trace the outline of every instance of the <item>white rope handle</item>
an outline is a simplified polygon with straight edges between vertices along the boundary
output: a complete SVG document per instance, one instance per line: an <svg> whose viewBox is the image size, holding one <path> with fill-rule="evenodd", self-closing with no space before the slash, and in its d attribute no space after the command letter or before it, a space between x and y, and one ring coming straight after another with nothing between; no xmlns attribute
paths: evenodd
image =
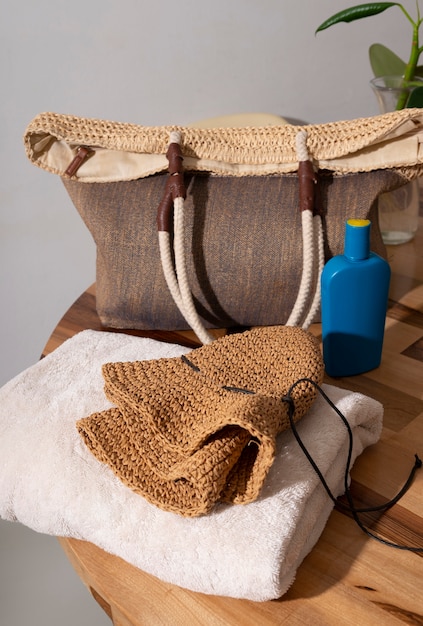
<svg viewBox="0 0 423 626"><path fill-rule="evenodd" d="M173 208L173 224L175 267L173 263L169 226L159 226L159 247L162 266L167 285L176 305L189 325L203 344L210 344L214 338L206 329L197 312L189 285L185 253L184 238L184 198L179 187L176 193L171 190L165 198L165 211L170 212L170 204ZM305 315L302 327L306 330L312 322L320 306L320 277L324 262L323 228L321 217L313 214L313 208L301 211L303 251L302 275L296 301L286 324L288 326L298 326ZM303 130L297 134L297 152L299 162L310 161L307 149L307 132ZM170 137L170 144L180 144L181 138L179 132L171 132ZM172 176L182 173L179 171L171 173L169 188L172 188ZM315 280L315 290L312 294L313 282ZM305 309L309 303L308 311Z"/></svg>
<svg viewBox="0 0 423 626"><path fill-rule="evenodd" d="M301 212L302 230L302 240L303 262L301 279L296 301L289 317L286 323L287 326L298 326L300 322L311 294L314 268L314 243L313 220L313 215L311 211L306 210Z"/></svg>
<svg viewBox="0 0 423 626"><path fill-rule="evenodd" d="M167 285L176 305L189 325L203 344L210 344L214 338L206 329L197 312L189 286L185 255L184 238L184 199L181 188L177 188L177 192L169 191L165 205L167 212L173 204L173 223L175 268L173 264L169 226L159 226L159 247L162 267ZM179 132L175 131L170 133L170 144L180 144L181 137ZM170 188L173 183L170 177ZM174 172L174 175L181 172Z"/></svg>
<svg viewBox="0 0 423 626"><path fill-rule="evenodd" d="M171 252L170 233L166 231L159 231L158 233L161 262L166 282L169 290L178 308L182 312L184 307L178 283L174 269L172 256ZM185 318L185 313L183 313L183 314Z"/></svg>
<svg viewBox="0 0 423 626"><path fill-rule="evenodd" d="M286 324L288 326L302 326L305 330L310 326L320 306L320 277L324 262L323 228L321 217L313 214L314 207L301 211L303 252L302 274L297 298ZM300 130L296 138L296 145L298 160L301 164L310 160L307 148L307 134L306 130ZM313 280L315 284L314 294L312 294ZM308 313L306 308L309 303ZM301 324L301 319L306 316Z"/></svg>
<svg viewBox="0 0 423 626"><path fill-rule="evenodd" d="M317 272L315 280L315 289L313 298L307 315L302 325L305 330L309 328L319 310L321 301L321 297L320 280L325 262L324 255L324 246L323 227L322 220L320 215L315 215L313 218L313 227L317 260Z"/></svg>
<svg viewBox="0 0 423 626"><path fill-rule="evenodd" d="M296 138L296 144L297 160L300 162L309 161L309 156L307 146L307 130L302 130L297 133Z"/></svg>
<svg viewBox="0 0 423 626"><path fill-rule="evenodd" d="M189 284L186 264L184 240L184 200L181 196L174 200L174 245L176 274L185 317L192 329L203 344L208 344L212 342L214 338L206 329L199 316L196 310Z"/></svg>

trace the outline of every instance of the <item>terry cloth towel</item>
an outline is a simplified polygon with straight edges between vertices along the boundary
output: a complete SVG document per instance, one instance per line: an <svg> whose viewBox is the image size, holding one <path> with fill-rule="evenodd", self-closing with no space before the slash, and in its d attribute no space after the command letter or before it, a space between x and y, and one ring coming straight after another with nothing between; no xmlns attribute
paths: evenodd
<svg viewBox="0 0 423 626"><path fill-rule="evenodd" d="M165 581L199 592L262 601L275 599L283 595L293 582L297 568L319 538L333 507L318 478L300 449L290 429L277 436L275 459L258 498L248 505L219 504L207 515L191 519L162 510L124 485L108 466L98 461L84 443L75 426L77 420L96 412L113 408L105 397L101 365L112 362L175 357L188 352L186 348L118 333L84 331L67 341L54 352L7 383L0 391L0 516L7 520L20 522L36 531L59 536L70 536L88 541ZM343 494L348 432L335 413L319 395L308 413L297 423L299 434L323 473L334 495ZM348 420L354 436L353 462L365 447L376 442L380 436L383 410L379 403L361 394L323 385L325 391Z"/></svg>
<svg viewBox="0 0 423 626"><path fill-rule="evenodd" d="M182 357L108 364L103 367L106 395L117 407L91 416L78 422L78 429L90 449L100 461L107 463L124 483L161 508L188 516L208 513L218 501L245 504L256 499L275 457L276 436L290 427L287 402L282 401L294 383L306 377L318 385L322 382L324 370L322 356L317 340L301 328L277 326L259 328L223 337ZM308 411L316 396L316 387L305 380L291 392L295 407L293 418L295 423Z"/></svg>

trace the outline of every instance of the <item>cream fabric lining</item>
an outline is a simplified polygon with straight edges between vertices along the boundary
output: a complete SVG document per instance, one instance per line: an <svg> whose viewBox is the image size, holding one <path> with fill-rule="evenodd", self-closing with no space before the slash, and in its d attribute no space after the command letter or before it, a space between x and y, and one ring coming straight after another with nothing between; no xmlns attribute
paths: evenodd
<svg viewBox="0 0 423 626"><path fill-rule="evenodd" d="M134 180L167 170L168 162L164 155L142 154L95 148L94 153L79 169L76 178L82 182L106 182ZM404 166L412 166L423 162L422 135L402 138L393 142L367 148L355 154L330 160L320 160L316 165L320 169L326 169L340 173L368 171L398 167L398 161ZM297 172L297 163L263 164L244 164L228 163L205 159L197 159L190 157L184 157L184 168L189 171L202 171L216 174L237 176L248 175L265 175ZM37 161L40 166L52 172L62 175L74 157L79 146L69 145L62 141L57 140L52 142L48 150L42 153Z"/></svg>
<svg viewBox="0 0 423 626"><path fill-rule="evenodd" d="M348 173L380 169L412 167L423 163L423 112L412 109L384 115L381 133L375 137L374 121L382 118L369 118L370 138L364 146L363 120L359 120L357 136L354 136L354 121L321 125L321 136L318 126L298 126L284 125L260 128L226 129L215 129L218 147L210 149L210 143L213 139L213 129L180 128L184 158L184 169L192 171L206 171L214 174L235 176L283 174L296 172L298 165L295 155L291 154L291 142L293 134L304 128L308 131L310 151L317 169L327 169L337 173ZM134 180L167 170L168 163L164 149L162 154L156 152L163 144L163 134L168 136L170 127L159 129L129 125L116 125L116 129L104 134L103 145L95 145L82 141L90 138L103 139L101 122L98 122L98 134L91 137L84 127L77 140L62 136L63 129L41 130L39 122L36 130L29 127L25 136L28 157L38 166L62 177L81 145L88 145L94 152L80 167L75 177L82 182L106 182ZM133 134L139 128L139 136L134 136L133 144L154 144L155 150L148 153L122 147L129 128ZM213 159L207 156L213 149L216 153L220 150L223 157L232 151L238 160ZM230 141L232 132L237 142L233 151ZM192 149L190 141L193 137L199 141ZM416 175L416 171L410 171L410 179ZM189 154L195 149L196 156ZM32 124L37 126L37 117ZM120 149L112 147L114 142Z"/></svg>

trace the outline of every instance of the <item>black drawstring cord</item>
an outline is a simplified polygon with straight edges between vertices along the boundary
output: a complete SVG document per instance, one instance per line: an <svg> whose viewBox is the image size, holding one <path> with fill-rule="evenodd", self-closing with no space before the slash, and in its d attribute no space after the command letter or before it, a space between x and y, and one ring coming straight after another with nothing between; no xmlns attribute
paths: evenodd
<svg viewBox="0 0 423 626"><path fill-rule="evenodd" d="M293 433L304 454L318 476L329 497L338 507L350 512L360 529L370 537L388 546L403 550L415 552L423 552L423 547L404 546L385 540L371 532L361 521L358 514L363 513L382 511L386 511L399 501L408 489L413 481L416 470L422 468L422 461L415 453L415 463L405 484L395 497L385 504L372 507L360 508L356 508L352 497L349 485L349 474L351 466L352 453L353 449L353 434L350 425L345 417L316 382L308 378L304 378L297 381L292 385L287 394L281 401L288 403L288 416ZM348 505L338 501L332 493L322 473L305 446L300 437L294 421L295 403L292 397L292 393L296 386L305 382L314 386L333 410L336 412L346 427L348 434L348 451L344 479L345 494L348 501Z"/></svg>
<svg viewBox="0 0 423 626"><path fill-rule="evenodd" d="M416 453L415 456L415 463L405 484L394 498L382 505L362 508L355 508L349 485L349 475L351 467L353 447L353 434L349 422L318 384L310 378L305 378L295 381L282 401L288 403L288 416L291 428L296 439L303 452L316 473L329 497L337 507L351 513L354 520L360 528L364 532L370 537L388 546L403 550L415 552L423 552L423 548L404 546L387 541L371 532L361 521L358 514L382 511L386 511L399 501L409 488L414 478L416 470L422 467L422 462ZM321 395L342 420L348 432L348 451L344 477L345 495L349 504L344 504L333 495L322 473L299 436L293 417L295 412L295 403L292 397L292 393L296 386L305 382L311 384ZM222 386L223 390L246 394L254 394L254 391L233 386ZM198 374L201 370L183 354L180 359Z"/></svg>

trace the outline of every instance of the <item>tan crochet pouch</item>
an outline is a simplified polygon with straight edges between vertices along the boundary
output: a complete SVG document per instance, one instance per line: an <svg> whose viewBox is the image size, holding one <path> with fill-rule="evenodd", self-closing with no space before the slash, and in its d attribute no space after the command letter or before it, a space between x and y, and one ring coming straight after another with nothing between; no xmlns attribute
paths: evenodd
<svg viewBox="0 0 423 626"><path fill-rule="evenodd" d="M277 435L290 427L289 408L284 400L292 385L298 383L292 393L295 410L293 418L295 422L305 415L315 399L316 389L313 383L320 384L323 377L323 362L318 342L311 334L297 327L278 326L257 328L218 339L181 357L107 364L103 368L106 395L115 407L78 421L77 427L87 446L99 460L107 464L126 485L159 507L186 516L197 516L208 512L219 502L245 504L257 498L274 459Z"/></svg>
<svg viewBox="0 0 423 626"><path fill-rule="evenodd" d="M97 245L97 309L103 324L110 327L150 329L182 329L192 326L205 344L209 339L206 327L289 324L307 326L317 313L319 304L319 274L326 259L342 251L345 222L347 218L369 218L372 222L372 250L384 254L377 218L377 201L379 194L399 187L420 174L422 163L423 111L409 109L370 118L311 126L277 125L235 128L149 127L47 113L37 116L26 129L25 144L28 157L36 165L62 177L67 190ZM167 183L169 166L172 180ZM157 229L157 210L161 207Z"/></svg>

